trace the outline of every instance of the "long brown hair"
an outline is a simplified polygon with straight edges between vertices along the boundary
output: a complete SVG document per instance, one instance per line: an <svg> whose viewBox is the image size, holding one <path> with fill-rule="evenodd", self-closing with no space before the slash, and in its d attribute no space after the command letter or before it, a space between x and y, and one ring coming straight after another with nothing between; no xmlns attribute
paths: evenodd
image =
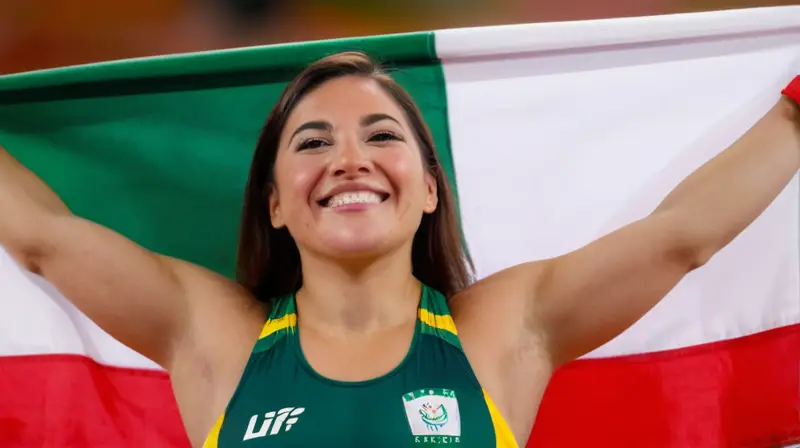
<svg viewBox="0 0 800 448"><path fill-rule="evenodd" d="M345 76L360 76L374 80L402 107L416 135L425 168L436 180L438 195L438 206L434 212L423 216L412 245L412 268L415 278L450 297L470 284L474 267L464 247L457 221L455 200L435 150L431 133L410 95L366 55L359 52L345 52L326 57L309 66L288 85L267 118L256 147L246 187L237 254L237 281L251 292L258 300L267 302L286 294L296 292L302 285L300 255L296 244L286 228L277 229L271 226L268 208L268 197L273 187L275 163L280 137L290 113L302 98L314 89L327 81Z"/></svg>

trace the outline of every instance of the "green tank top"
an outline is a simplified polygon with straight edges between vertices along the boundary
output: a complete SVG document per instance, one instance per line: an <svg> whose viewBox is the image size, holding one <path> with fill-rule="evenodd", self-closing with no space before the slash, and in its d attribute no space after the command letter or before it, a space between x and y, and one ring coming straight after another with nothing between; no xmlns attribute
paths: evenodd
<svg viewBox="0 0 800 448"><path fill-rule="evenodd" d="M462 350L457 331L443 295L433 289L423 286L414 336L407 356L397 367L384 376L362 382L340 382L323 377L311 368L300 348L294 295L284 297L276 302L248 361L239 384L226 409L208 436L203 448L276 448L330 446L350 447L361 446L392 448L449 444L462 448L518 448L514 437L492 401L477 380Z"/></svg>

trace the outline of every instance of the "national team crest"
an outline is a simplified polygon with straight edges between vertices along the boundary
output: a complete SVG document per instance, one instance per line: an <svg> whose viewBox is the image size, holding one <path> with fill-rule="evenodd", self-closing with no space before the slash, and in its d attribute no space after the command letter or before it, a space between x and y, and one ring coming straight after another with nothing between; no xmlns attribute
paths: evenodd
<svg viewBox="0 0 800 448"><path fill-rule="evenodd" d="M431 388L408 393L403 396L404 407L411 431L416 443L459 443L461 434L460 417L458 403L454 390Z"/></svg>

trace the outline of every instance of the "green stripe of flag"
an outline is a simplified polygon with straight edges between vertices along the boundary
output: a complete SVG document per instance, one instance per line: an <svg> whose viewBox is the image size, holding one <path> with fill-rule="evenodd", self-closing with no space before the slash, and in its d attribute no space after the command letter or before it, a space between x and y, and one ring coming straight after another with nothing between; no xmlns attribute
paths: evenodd
<svg viewBox="0 0 800 448"><path fill-rule="evenodd" d="M295 73L313 61L332 53L349 50L366 51L376 59L402 65L432 62L436 60L432 32L403 34L286 44L125 60L31 72L0 77L0 103L15 101L19 98L26 99L32 90L43 90L50 95L46 100L52 100L55 92L69 85L112 83L117 86L130 87L130 84L120 84L119 81L133 81L135 85L151 79L172 79L187 76L199 76L204 80L201 87L232 85L224 80L227 75L237 78L233 85L263 84L266 78L285 77L288 71ZM251 72L255 77L241 77ZM150 87L158 90L157 83ZM221 75L216 80L212 75Z"/></svg>
<svg viewBox="0 0 800 448"><path fill-rule="evenodd" d="M237 234L243 191L252 154L262 123L287 82L309 63L333 52L360 49L392 68L393 76L413 95L432 130L442 162L452 181L454 175L448 128L447 100L443 72L435 53L433 33L410 34L292 44L105 63L0 77L0 143L38 174L60 194L75 213L116 230L151 250L194 262L229 276L233 276Z"/></svg>

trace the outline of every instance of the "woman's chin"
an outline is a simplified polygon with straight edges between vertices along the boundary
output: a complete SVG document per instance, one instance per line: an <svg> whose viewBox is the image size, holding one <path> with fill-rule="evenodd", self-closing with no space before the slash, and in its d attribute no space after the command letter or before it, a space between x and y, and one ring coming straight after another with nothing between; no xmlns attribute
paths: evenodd
<svg viewBox="0 0 800 448"><path fill-rule="evenodd" d="M367 258L376 256L386 251L385 245L360 241L360 242L348 244L332 244L328 246L326 251L334 258L341 258L345 259L358 258Z"/></svg>
<svg viewBox="0 0 800 448"><path fill-rule="evenodd" d="M367 226L342 226L314 229L314 233L310 232L296 240L298 245L327 259L347 261L376 259L395 252L413 239L413 233L399 232L396 226L383 226L375 224Z"/></svg>
<svg viewBox="0 0 800 448"><path fill-rule="evenodd" d="M322 242L321 247L324 247L324 251L330 258L353 259L363 259L379 257L382 254L391 252L392 245L388 238L365 234L366 235L354 236L347 238L330 238Z"/></svg>

